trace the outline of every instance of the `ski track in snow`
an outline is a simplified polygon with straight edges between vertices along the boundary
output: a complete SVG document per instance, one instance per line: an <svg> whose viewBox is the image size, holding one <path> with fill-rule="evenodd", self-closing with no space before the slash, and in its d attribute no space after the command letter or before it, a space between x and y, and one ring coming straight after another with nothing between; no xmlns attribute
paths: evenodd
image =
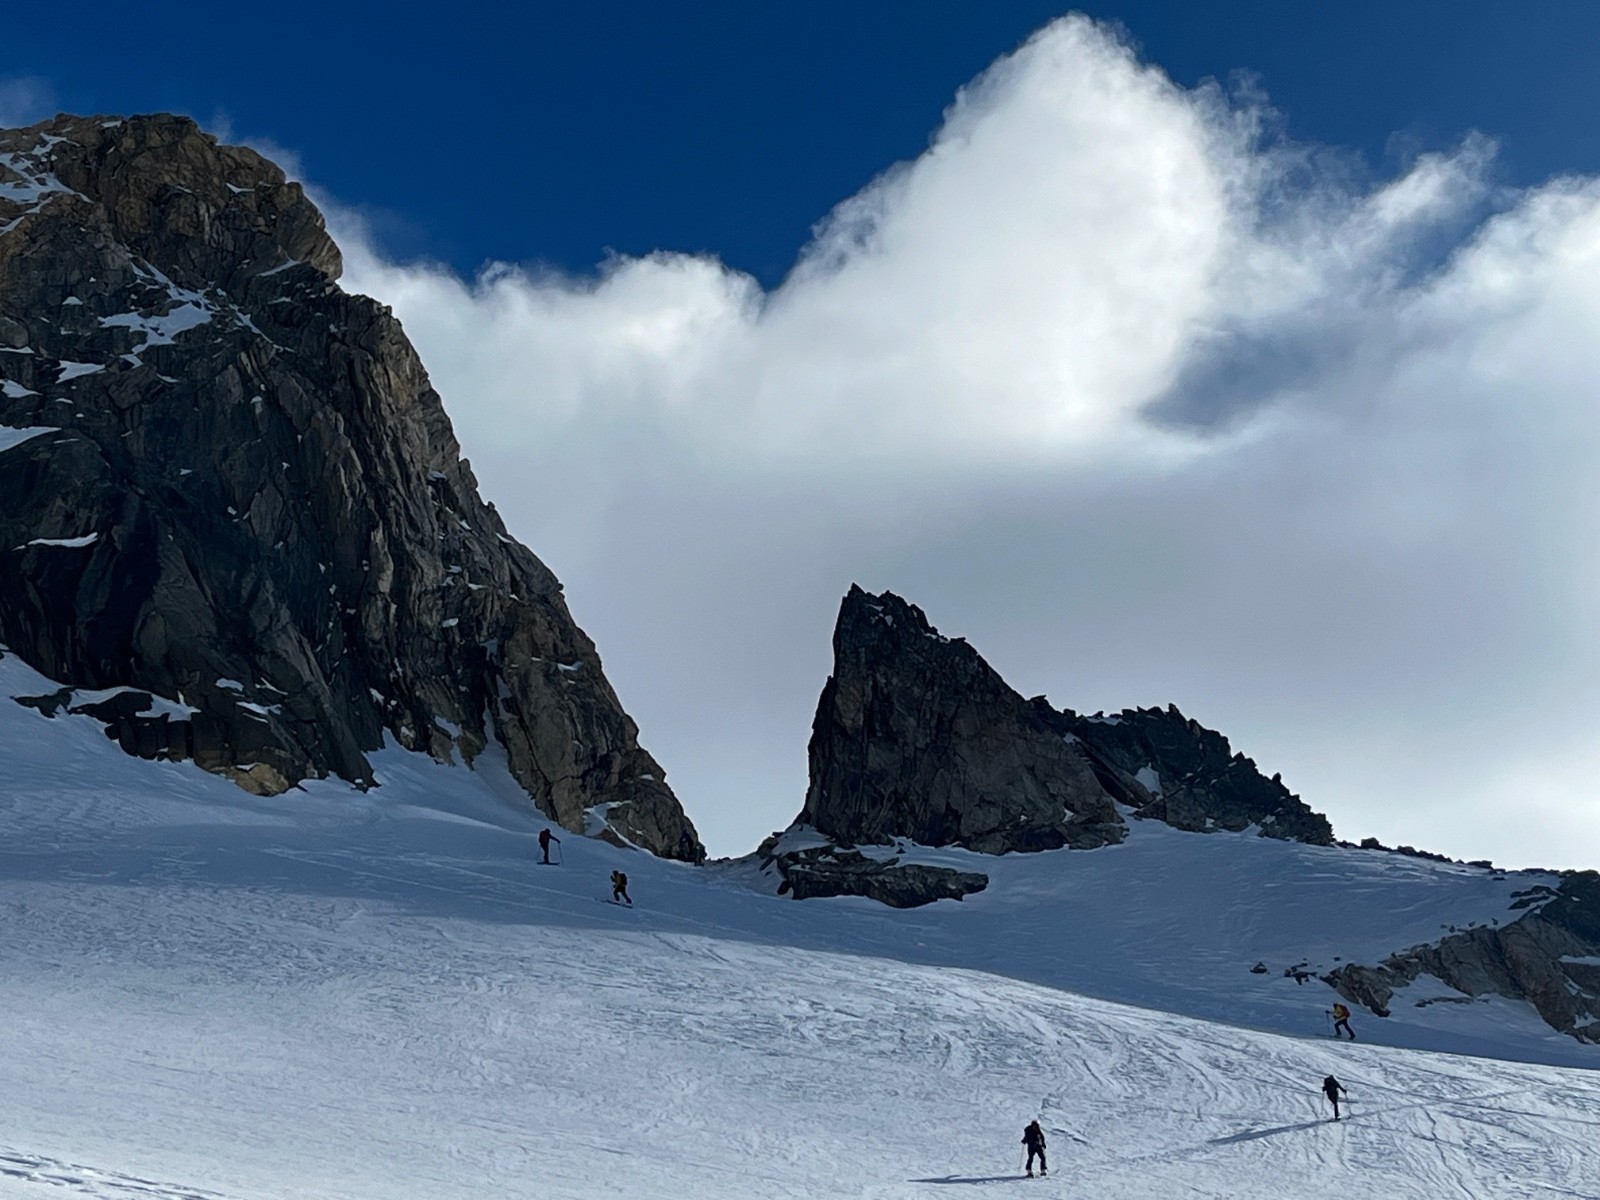
<svg viewBox="0 0 1600 1200"><path fill-rule="evenodd" d="M62 1191L103 1200L224 1200L215 1193L195 1190L19 1153L0 1146L0 1193L19 1196L60 1196Z"/></svg>
<svg viewBox="0 0 1600 1200"><path fill-rule="evenodd" d="M1026 1185L1045 1195L1108 1199L1169 1197L1600 1198L1600 1071L1298 1036L1133 1007L950 961L1001 964L1050 945L1050 921L1001 896L902 914L857 901L802 904L749 891L737 869L698 871L567 836L562 866L536 866L538 821L502 808L483 777L394 753L379 757L383 786L366 796L330 783L263 800L181 765L128 761L87 718L46 718L0 698L0 751L9 770L0 793L0 1197L96 1196L112 1200L481 1200L485 1197L924 1198L1003 1194L1021 1179L1021 1126L1037 1115L1047 1131L1052 1175ZM1488 1007L1470 1031L1481 1039L1502 1018L1514 1049L1529 1038L1513 1010ZM1317 1088L1333 1072L1351 1091L1348 1119L1333 1124ZM607 906L607 875L627 868L638 908ZM1219 1005L1268 985L1229 965ZM1125 948L1105 946L1107 989L1138 984L1114 965ZM1283 994L1313 1008L1327 994L1280 981ZM1018 945L992 945L1003 920L1015 924ZM1082 932L1062 931L1073 954L1087 954ZM1221 840L1189 834L1210 854Z"/></svg>

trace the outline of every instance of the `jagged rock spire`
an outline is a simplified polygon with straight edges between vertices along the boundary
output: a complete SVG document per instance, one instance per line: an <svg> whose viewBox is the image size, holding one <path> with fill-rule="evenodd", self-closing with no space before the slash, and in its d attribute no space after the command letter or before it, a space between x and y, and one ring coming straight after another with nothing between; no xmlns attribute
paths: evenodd
<svg viewBox="0 0 1600 1200"><path fill-rule="evenodd" d="M800 821L842 842L884 842L900 835L930 845L958 844L986 852L1096 846L1120 841L1125 831L1112 800L1079 747L1051 727L964 640L941 637L919 609L889 592L874 596L853 585L842 603L834 634L834 670L820 698L809 748L810 784Z"/></svg>
<svg viewBox="0 0 1600 1200"><path fill-rule="evenodd" d="M1323 844L1333 840L1330 826L1273 777L1270 781L1221 737L1169 707L1090 716L1055 710L1041 697L1024 701L963 639L942 637L917 607L888 592L874 596L853 585L842 603L834 635L835 667L819 702L810 745L810 785L800 821L842 842L881 843L900 836L931 845L957 844L988 852L1098 846L1121 840L1126 830L1117 806L1190 830L1258 828L1263 835Z"/></svg>

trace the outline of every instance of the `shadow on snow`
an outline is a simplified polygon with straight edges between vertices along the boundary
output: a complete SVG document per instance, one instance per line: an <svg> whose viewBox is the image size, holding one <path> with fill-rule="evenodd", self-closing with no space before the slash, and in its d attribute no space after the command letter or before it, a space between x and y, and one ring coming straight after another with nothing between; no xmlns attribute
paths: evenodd
<svg viewBox="0 0 1600 1200"><path fill-rule="evenodd" d="M982 1176L967 1176L951 1175L939 1177L922 1178L907 1180L911 1183L938 1184L967 1184L971 1185L1013 1181L1029 1178L1029 1176L1019 1173Z"/></svg>

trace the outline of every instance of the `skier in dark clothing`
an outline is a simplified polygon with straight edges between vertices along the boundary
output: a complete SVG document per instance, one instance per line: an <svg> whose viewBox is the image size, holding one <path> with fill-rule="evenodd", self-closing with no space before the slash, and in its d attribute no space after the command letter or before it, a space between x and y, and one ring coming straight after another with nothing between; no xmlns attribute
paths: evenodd
<svg viewBox="0 0 1600 1200"><path fill-rule="evenodd" d="M1334 1108L1334 1120L1340 1120L1339 1105L1339 1097L1341 1093L1348 1095L1347 1090L1331 1074L1322 1082L1322 1091Z"/></svg>
<svg viewBox="0 0 1600 1200"><path fill-rule="evenodd" d="M1332 1007L1331 1014L1334 1021L1334 1036L1338 1038L1341 1028L1354 1042L1355 1036L1349 1024L1350 1010L1344 1004L1336 1002Z"/></svg>
<svg viewBox="0 0 1600 1200"><path fill-rule="evenodd" d="M627 877L625 873L618 870L612 872L611 879L613 890L613 902L619 903L624 902L631 907L632 901L627 892Z"/></svg>
<svg viewBox="0 0 1600 1200"><path fill-rule="evenodd" d="M1033 1160L1036 1155L1039 1161L1041 1176L1047 1174L1044 1133L1036 1118L1026 1126L1023 1132L1022 1142L1027 1148L1027 1158L1026 1167L1028 1177L1033 1177Z"/></svg>
<svg viewBox="0 0 1600 1200"><path fill-rule="evenodd" d="M555 836L546 828L541 830L538 836L538 841L542 854L541 862L546 865L551 862L549 855L550 842L554 841L559 845L561 840Z"/></svg>
<svg viewBox="0 0 1600 1200"><path fill-rule="evenodd" d="M687 828L680 830L677 855L680 861L697 864L703 860L704 854L697 847Z"/></svg>

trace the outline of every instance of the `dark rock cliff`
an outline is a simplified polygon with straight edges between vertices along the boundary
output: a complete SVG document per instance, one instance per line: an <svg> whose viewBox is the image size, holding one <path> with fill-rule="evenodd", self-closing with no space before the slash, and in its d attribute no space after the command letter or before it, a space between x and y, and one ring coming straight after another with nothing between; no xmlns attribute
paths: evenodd
<svg viewBox="0 0 1600 1200"><path fill-rule="evenodd" d="M880 843L903 836L928 845L961 845L984 852L1099 846L1121 840L1125 828L1085 753L1049 725L964 640L941 637L918 608L891 594L873 596L853 585L842 604L833 639L834 668L819 702L809 747L810 783L800 821L843 843Z"/></svg>
<svg viewBox="0 0 1600 1200"><path fill-rule="evenodd" d="M919 609L890 593L875 596L853 586L843 602L834 634L835 666L818 705L810 746L810 785L800 822L841 843L881 843L900 836L927 845L959 845L985 852L1099 846L1120 841L1126 832L1118 804L1139 815L1197 831L1257 827L1263 835L1327 844L1333 836L1328 823L1216 734L1172 709L1131 710L1111 716L1085 716L1053 710L1042 697L1024 701L964 640L941 637Z"/></svg>
<svg viewBox="0 0 1600 1200"><path fill-rule="evenodd" d="M534 807L576 831L596 809L609 836L687 860L703 856L696 834L604 677L594 646L569 616L558 581L483 501L424 368L388 308L336 286L342 262L317 210L278 168L249 149L221 146L185 118L158 116L125 120L65 117L0 135L0 495L0 640L41 672L79 689L130 688L96 711L131 753L187 759L261 793L331 773L365 785L386 734L409 749L471 761L495 738ZM71 693L38 703L72 705Z"/></svg>
<svg viewBox="0 0 1600 1200"><path fill-rule="evenodd" d="M819 833L832 848L785 849L789 839L775 834L757 852L794 896L867 895L901 907L971 894L987 884L985 875L888 859L863 860L849 848L907 841L927 846L961 846L984 854L1115 845L1127 835L1124 813L1198 832L1255 828L1263 835L1327 845L1333 838L1327 821L1229 747L1227 740L1170 708L1090 716L1052 709L1043 697L1024 701L963 639L942 636L919 609L891 593L872 595L853 585L842 603L833 637L834 669L819 700L809 747L810 780L805 804L793 828Z"/></svg>

